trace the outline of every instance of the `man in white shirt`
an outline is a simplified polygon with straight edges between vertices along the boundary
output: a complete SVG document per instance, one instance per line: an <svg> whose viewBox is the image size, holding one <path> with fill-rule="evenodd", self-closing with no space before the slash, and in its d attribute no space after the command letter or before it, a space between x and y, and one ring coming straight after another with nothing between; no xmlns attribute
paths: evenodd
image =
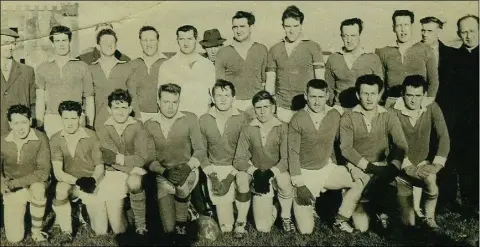
<svg viewBox="0 0 480 247"><path fill-rule="evenodd" d="M193 26L189 25L185 25L177 28L177 41L180 51L167 61L162 64L159 69L158 83L158 87L164 84L173 83L181 86L182 91L179 110L193 112L199 117L208 111L211 101L209 90L215 82L215 67L208 59L201 56L196 50L196 45L198 33L197 29Z"/></svg>

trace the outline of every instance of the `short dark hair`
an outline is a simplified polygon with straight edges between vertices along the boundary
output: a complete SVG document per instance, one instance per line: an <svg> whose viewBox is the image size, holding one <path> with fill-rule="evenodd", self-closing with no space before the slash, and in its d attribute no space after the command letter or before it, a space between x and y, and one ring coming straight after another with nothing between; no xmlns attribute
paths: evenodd
<svg viewBox="0 0 480 247"><path fill-rule="evenodd" d="M365 84L368 85L377 85L380 93L383 89L383 81L378 75L372 74L365 74L367 75L363 75L357 78L355 85L356 91L357 93L361 93L360 92L361 85Z"/></svg>
<svg viewBox="0 0 480 247"><path fill-rule="evenodd" d="M63 101L59 104L58 111L58 112L60 116L62 115L63 111L74 111L78 113L76 114L80 117L82 113L82 106L80 102L73 101L67 100L68 101Z"/></svg>
<svg viewBox="0 0 480 247"><path fill-rule="evenodd" d="M143 26L139 31L139 39L141 39L141 36L143 32L150 31L154 31L156 34L157 40L159 40L159 34L157 30L152 26Z"/></svg>
<svg viewBox="0 0 480 247"><path fill-rule="evenodd" d="M328 85L326 81L321 79L311 79L311 80L307 82L306 88L306 92L308 95L308 92L309 88L313 88L317 89L326 90L328 93Z"/></svg>
<svg viewBox="0 0 480 247"><path fill-rule="evenodd" d="M62 33L67 35L70 42L72 38L72 33L71 29L63 25L53 26L50 32L49 38L51 42L54 42L53 35L58 34L62 34Z"/></svg>
<svg viewBox="0 0 480 247"><path fill-rule="evenodd" d="M290 18L292 18L299 21L301 25L302 23L303 25L304 18L304 14L300 11L298 7L294 5L291 5L286 8L282 15L282 24L284 23L285 19Z"/></svg>
<svg viewBox="0 0 480 247"><path fill-rule="evenodd" d="M392 20L394 25L396 24L396 17L401 16L406 16L410 17L411 22L413 25L414 21L414 13L412 11L408 10L395 10L392 16Z"/></svg>
<svg viewBox="0 0 480 247"><path fill-rule="evenodd" d="M340 29L340 30L342 34L342 30L343 26L352 26L356 24L358 25L359 29L359 34L361 34L363 30L363 21L359 18L350 18L352 19L347 19L341 22Z"/></svg>
<svg viewBox="0 0 480 247"><path fill-rule="evenodd" d="M158 91L158 96L159 100L161 97L161 93L164 92L168 92L173 94L180 95L181 93L181 87L179 85L171 83L167 83L169 84L165 84L161 85Z"/></svg>
<svg viewBox="0 0 480 247"><path fill-rule="evenodd" d="M176 32L177 37L178 39L179 33L180 32L187 32L192 30L195 38L196 40L198 35L198 30L193 26L191 25L184 25L180 27L179 27Z"/></svg>
<svg viewBox="0 0 480 247"><path fill-rule="evenodd" d="M16 104L18 105L13 105L9 107L7 113L7 117L8 121L12 121L11 116L14 114L19 114L23 115L29 119L31 118L31 109L26 106L22 104Z"/></svg>
<svg viewBox="0 0 480 247"><path fill-rule="evenodd" d="M436 23L440 29L443 29L443 26L445 22L444 22L437 18L432 16L427 16L429 17L425 17L420 20L420 23L423 24L432 23Z"/></svg>
<svg viewBox="0 0 480 247"><path fill-rule="evenodd" d="M407 86L410 86L415 88L422 87L424 93L428 91L428 84L424 77L420 75L412 75L405 77L405 78L402 85L402 93L404 94Z"/></svg>
<svg viewBox="0 0 480 247"><path fill-rule="evenodd" d="M98 33L96 38L97 44L99 44L101 37L105 35L110 35L114 37L115 38L115 42L119 41L118 40L118 39L115 32L111 29L104 29L102 30Z"/></svg>
<svg viewBox="0 0 480 247"><path fill-rule="evenodd" d="M269 100L271 104L275 105L276 104L275 100L271 94L267 91L266 90L262 90L258 92L252 97L252 104L253 106L260 101L265 100Z"/></svg>
<svg viewBox="0 0 480 247"><path fill-rule="evenodd" d="M468 15L461 17L457 22L457 29L460 30L460 26L461 22L469 18L474 18L472 19L476 20L477 24L479 23L479 17L471 14L468 14Z"/></svg>
<svg viewBox="0 0 480 247"><path fill-rule="evenodd" d="M251 12L241 11L237 11L235 15L232 18L232 22L235 18L236 19L246 18L247 20L248 25L250 26L254 24L255 24L255 17Z"/></svg>
<svg viewBox="0 0 480 247"><path fill-rule="evenodd" d="M226 90L227 88L231 88L230 89L233 97L236 93L235 87L232 82L225 80L221 79L217 79L215 84L214 85L212 89L212 96L215 96L215 89L217 88L221 88L219 89Z"/></svg>
<svg viewBox="0 0 480 247"><path fill-rule="evenodd" d="M130 106L132 101L132 97L130 93L126 90L122 89L115 89L108 97L108 106L110 107L112 106L112 102L115 101L126 102Z"/></svg>

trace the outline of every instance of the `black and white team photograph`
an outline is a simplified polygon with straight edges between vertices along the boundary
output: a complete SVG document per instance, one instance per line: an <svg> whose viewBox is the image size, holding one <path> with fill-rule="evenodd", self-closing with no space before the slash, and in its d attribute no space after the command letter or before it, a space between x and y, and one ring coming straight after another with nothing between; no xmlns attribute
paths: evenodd
<svg viewBox="0 0 480 247"><path fill-rule="evenodd" d="M1 1L0 162L0 246L417 246L479 246L479 6L477 1L175 1Z"/></svg>

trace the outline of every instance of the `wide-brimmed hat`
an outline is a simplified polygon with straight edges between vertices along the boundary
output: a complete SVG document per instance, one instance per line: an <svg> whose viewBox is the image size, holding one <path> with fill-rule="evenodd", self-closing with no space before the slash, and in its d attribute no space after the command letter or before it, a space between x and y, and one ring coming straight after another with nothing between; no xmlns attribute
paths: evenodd
<svg viewBox="0 0 480 247"><path fill-rule="evenodd" d="M19 34L15 31L9 28L1 28L1 35L5 35L10 36L15 38L19 38Z"/></svg>
<svg viewBox="0 0 480 247"><path fill-rule="evenodd" d="M199 41L200 45L201 45L206 48L218 46L222 44L227 40L223 38L222 38L220 33L218 29L213 29L209 30L206 30L204 33L203 40Z"/></svg>

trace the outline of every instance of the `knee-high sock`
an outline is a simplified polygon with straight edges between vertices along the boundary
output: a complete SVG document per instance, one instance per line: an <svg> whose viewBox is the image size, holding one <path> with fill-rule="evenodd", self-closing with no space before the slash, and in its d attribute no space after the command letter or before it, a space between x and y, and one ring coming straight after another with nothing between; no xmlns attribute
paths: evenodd
<svg viewBox="0 0 480 247"><path fill-rule="evenodd" d="M143 189L141 192L137 193L130 193L130 201L134 216L136 229L146 229L146 199L145 192Z"/></svg>
<svg viewBox="0 0 480 247"><path fill-rule="evenodd" d="M245 193L237 193L236 195L236 199L235 203L237 208L238 213L237 218L237 222L246 222L248 213L250 207L251 197L251 193L249 192Z"/></svg>
<svg viewBox="0 0 480 247"><path fill-rule="evenodd" d="M30 203L30 211L32 223L32 232L35 231L40 231L42 227L43 219L45 211L46 202L46 198L43 200L36 200L32 198L32 200Z"/></svg>
<svg viewBox="0 0 480 247"><path fill-rule="evenodd" d="M52 207L56 215L57 221L62 231L65 232L71 233L72 229L71 206L68 198L61 200L54 199Z"/></svg>
<svg viewBox="0 0 480 247"><path fill-rule="evenodd" d="M206 204L205 199L203 195L202 186L199 181L192 191L191 194L191 203L194 207L197 212L201 214L204 214L206 211Z"/></svg>
<svg viewBox="0 0 480 247"><path fill-rule="evenodd" d="M163 197L159 198L158 197L159 211L162 223L164 230L165 233L170 233L174 231L175 229L175 213L174 196L170 194L167 195Z"/></svg>
<svg viewBox="0 0 480 247"><path fill-rule="evenodd" d="M176 196L175 197L175 218L177 222L187 222L188 216L188 204L190 197L191 196L184 198L180 198Z"/></svg>
<svg viewBox="0 0 480 247"><path fill-rule="evenodd" d="M429 218L434 218L435 216L435 211L437 203L438 194L431 195L427 193L426 192L424 205L425 207L425 216Z"/></svg>
<svg viewBox="0 0 480 247"><path fill-rule="evenodd" d="M291 213L293 201L293 197L289 198L283 198L279 196L278 198L281 208L281 217L284 218L289 218L291 217Z"/></svg>

